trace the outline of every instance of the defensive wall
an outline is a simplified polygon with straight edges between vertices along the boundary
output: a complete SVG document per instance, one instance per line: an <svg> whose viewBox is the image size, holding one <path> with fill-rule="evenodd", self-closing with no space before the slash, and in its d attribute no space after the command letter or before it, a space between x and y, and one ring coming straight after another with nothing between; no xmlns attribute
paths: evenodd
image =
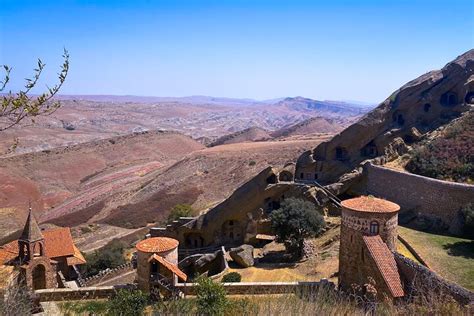
<svg viewBox="0 0 474 316"><path fill-rule="evenodd" d="M267 294L276 294L295 293L307 291L314 291L323 286L331 289L335 289L335 284L323 278L321 281L315 282L250 282L228 283L222 283L228 295L244 295ZM136 287L132 285L121 285L119 286L108 286L86 287L75 289L61 288L36 290L35 294L39 302L53 301L103 299L113 297L119 289L135 289ZM179 283L175 286L186 295L195 295L197 287L197 283Z"/></svg>
<svg viewBox="0 0 474 316"><path fill-rule="evenodd" d="M463 305L474 304L474 293L456 284L443 279L430 269L411 260L398 253L394 253L395 258L397 265L408 291L415 294L420 293L425 293L430 295L434 292L443 295L449 295L455 299L458 302Z"/></svg>
<svg viewBox="0 0 474 316"><path fill-rule="evenodd" d="M401 213L408 211L413 211L417 214L423 214L429 216L434 216L440 219L454 231L458 229L459 221L459 211L462 206L474 201L474 185L465 184L439 180L374 165L370 163L366 163L363 168L367 178L367 193L379 197L395 202L401 206Z"/></svg>

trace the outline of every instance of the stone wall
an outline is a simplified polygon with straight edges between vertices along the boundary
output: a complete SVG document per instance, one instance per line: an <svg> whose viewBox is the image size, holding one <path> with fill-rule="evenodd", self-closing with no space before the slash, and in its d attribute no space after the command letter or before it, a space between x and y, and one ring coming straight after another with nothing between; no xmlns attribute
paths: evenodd
<svg viewBox="0 0 474 316"><path fill-rule="evenodd" d="M121 275L125 273L133 270L133 267L131 263L126 263L112 269L108 269L100 271L99 273L93 276L86 278L82 279L78 279L78 281L81 287L89 287Z"/></svg>
<svg viewBox="0 0 474 316"><path fill-rule="evenodd" d="M394 253L395 258L401 276L406 286L406 292L415 294L414 291L418 293L425 294L438 293L436 294L448 295L452 296L456 301L463 305L474 304L474 293L456 284L447 281L443 279L431 270L409 259L398 253Z"/></svg>
<svg viewBox="0 0 474 316"><path fill-rule="evenodd" d="M87 287L76 289L59 288L53 289L44 289L35 291L35 294L39 302L52 301L76 300L95 299L101 299L110 298L120 289L135 289L135 287L130 285L125 285L121 286L111 286L91 287Z"/></svg>
<svg viewBox="0 0 474 316"><path fill-rule="evenodd" d="M319 287L326 286L331 289L335 289L335 284L323 278L321 281L317 282L249 282L227 283L222 283L228 295L245 295L268 294L277 294L296 293L299 291L313 291ZM175 286L186 295L194 295L197 287L197 283L179 283Z"/></svg>
<svg viewBox="0 0 474 316"><path fill-rule="evenodd" d="M470 185L438 180L405 172L397 171L368 163L364 165L364 170L367 176L367 193L395 202L401 206L401 213L408 211L414 211L418 214L425 215L438 218L454 232L460 228L456 227L459 223L458 212L460 208L474 200L474 185Z"/></svg>

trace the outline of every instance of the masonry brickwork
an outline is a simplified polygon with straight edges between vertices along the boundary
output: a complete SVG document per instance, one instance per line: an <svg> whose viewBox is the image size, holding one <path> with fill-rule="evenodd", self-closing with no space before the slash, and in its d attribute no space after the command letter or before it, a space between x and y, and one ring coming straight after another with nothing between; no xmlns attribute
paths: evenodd
<svg viewBox="0 0 474 316"><path fill-rule="evenodd" d="M367 193L395 202L401 206L401 212L412 210L418 213L438 217L447 225L454 230L458 220L458 212L461 207L469 203L474 201L474 185L449 182L412 174L366 163L364 167L367 177Z"/></svg>
<svg viewBox="0 0 474 316"><path fill-rule="evenodd" d="M373 258L372 257L363 237L379 235L386 247L388 252L395 251L397 238L398 215L397 211L378 212L364 211L359 211L346 207L343 201L341 220L340 250L339 255L339 284L341 288L352 292L352 286L357 285L362 286L370 283L369 277L375 282L378 292L382 295L390 292L387 283Z"/></svg>

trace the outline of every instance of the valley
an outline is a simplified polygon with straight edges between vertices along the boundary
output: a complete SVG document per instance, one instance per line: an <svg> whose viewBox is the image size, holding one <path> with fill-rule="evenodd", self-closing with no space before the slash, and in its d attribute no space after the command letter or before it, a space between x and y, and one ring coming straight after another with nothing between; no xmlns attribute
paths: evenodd
<svg viewBox="0 0 474 316"><path fill-rule="evenodd" d="M44 225L77 227L75 235L77 239L87 238L87 229L80 228L96 224L94 234L106 233L105 241L131 233L148 224L162 222L175 204L190 203L199 213L214 206L268 165L279 167L293 161L303 152L330 138L366 110L346 104L287 98L274 104L256 103L245 100L198 98L172 100L117 97L90 97L92 101L79 96L73 99L63 96L63 107L50 116L42 117L35 124L18 127L4 132L0 142L5 154L0 159L0 212L4 219L0 225L0 237L6 240L13 238L25 219L29 204ZM10 135L16 135L18 139L13 149L8 147L15 143ZM213 147L206 148L204 142Z"/></svg>

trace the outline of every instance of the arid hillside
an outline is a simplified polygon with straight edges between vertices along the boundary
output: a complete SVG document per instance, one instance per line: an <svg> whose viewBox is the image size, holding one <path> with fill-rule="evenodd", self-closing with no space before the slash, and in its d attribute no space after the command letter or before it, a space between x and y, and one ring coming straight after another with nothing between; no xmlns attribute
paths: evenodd
<svg viewBox="0 0 474 316"><path fill-rule="evenodd" d="M285 102L271 101L266 102L253 100L204 97L170 98L140 97L126 96L62 96L63 106L50 116L38 118L34 125L27 122L21 126L2 132L0 139L0 156L7 156L71 145L140 131L157 129L178 131L195 139L202 138L206 144L222 136L257 126L262 129L272 131L301 122L315 116L346 119L358 117L367 111L355 105L326 101L317 101L299 98L287 98Z"/></svg>
<svg viewBox="0 0 474 316"><path fill-rule="evenodd" d="M261 141L278 140L282 139L286 140L293 139L291 140L312 139L322 137L325 135L331 135L341 131L346 127L357 120L358 116L354 117L334 119L321 117L312 117L301 122L283 127L272 132L258 127L253 127L237 132L220 137L208 145L210 147L226 144Z"/></svg>
<svg viewBox="0 0 474 316"><path fill-rule="evenodd" d="M272 138L269 132L261 128L257 127L252 127L244 130L223 136L217 139L208 146L213 147L215 146L227 144L247 142L262 141L268 140Z"/></svg>
<svg viewBox="0 0 474 316"><path fill-rule="evenodd" d="M177 204L184 203L192 204L196 210L202 211L216 204L224 199L238 187L268 165L282 166L289 161L293 161L301 152L326 139L328 137L314 140L243 143L224 145L196 151L166 168L159 169L143 177L140 182L120 188L116 188L113 195L96 198L87 197L75 203L81 193L51 211L41 219L60 225L79 225L86 222L91 223L100 223L129 228L136 228L144 226L148 223L163 221L167 216L171 208Z"/></svg>
<svg viewBox="0 0 474 316"><path fill-rule="evenodd" d="M279 138L295 136L304 135L306 136L319 133L336 133L342 131L346 127L355 121L354 119L334 119L319 117L313 117L311 118L296 124L290 126L286 126L282 128L271 133L271 136L275 138Z"/></svg>
<svg viewBox="0 0 474 316"><path fill-rule="evenodd" d="M48 217L48 210L79 194L85 199L109 194L116 189L137 182L147 174L171 164L192 152L204 148L201 144L184 135L168 132L145 132L139 133L49 150L0 159L0 207L3 219L0 225L0 237L15 230L18 224L24 221L30 202L39 217Z"/></svg>

